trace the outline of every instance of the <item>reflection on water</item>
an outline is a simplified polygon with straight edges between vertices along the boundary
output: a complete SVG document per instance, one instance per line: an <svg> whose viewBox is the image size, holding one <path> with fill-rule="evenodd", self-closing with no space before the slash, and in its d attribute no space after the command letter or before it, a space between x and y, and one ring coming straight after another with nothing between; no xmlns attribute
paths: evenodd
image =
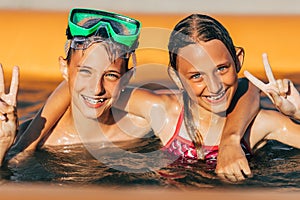
<svg viewBox="0 0 300 200"><path fill-rule="evenodd" d="M115 148L98 149L104 160L109 160L109 167L93 157L84 146L80 145L55 147L49 147L45 149L28 153L28 159L24 162L17 166L11 166L0 169L0 183L3 184L13 182L47 182L51 184L66 185L71 184L98 185L116 188L123 186L148 186L155 187L187 189L204 188L213 188L217 187L226 188L259 188L263 187L272 188L286 188L290 190L299 190L300 186L300 150L292 148L274 141L269 142L266 146L258 151L256 156L250 159L249 162L254 176L239 184L228 184L220 181L206 163L201 161L185 160L177 160L171 164L167 164L162 168L145 170L145 166L152 166L158 162L162 163L164 162L168 163L168 159L173 159L163 153L150 156L145 154L145 152L151 152L161 147L159 140L154 137L150 139L122 145L128 154L134 157L134 162L129 161L127 155L119 155ZM23 83L20 88L19 103L19 114L23 120L32 116L42 104L52 90L56 87L57 83ZM262 97L262 106L272 109L267 98ZM130 169L125 172L117 170L115 166L121 166ZM300 85L297 85L299 90Z"/></svg>

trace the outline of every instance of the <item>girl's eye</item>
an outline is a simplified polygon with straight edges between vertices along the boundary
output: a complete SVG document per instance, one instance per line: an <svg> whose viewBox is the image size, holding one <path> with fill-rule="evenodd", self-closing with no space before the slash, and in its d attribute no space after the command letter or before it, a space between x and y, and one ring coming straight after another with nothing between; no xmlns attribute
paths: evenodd
<svg viewBox="0 0 300 200"><path fill-rule="evenodd" d="M222 73L224 73L228 71L229 66L220 66L220 68L219 66L217 70Z"/></svg>
<svg viewBox="0 0 300 200"><path fill-rule="evenodd" d="M112 81L117 80L120 78L120 75L119 75L115 73L108 73L104 75L105 78Z"/></svg>
<svg viewBox="0 0 300 200"><path fill-rule="evenodd" d="M197 78L197 80L203 77L202 76L200 73L198 73L193 75L189 78L192 79L196 80Z"/></svg>

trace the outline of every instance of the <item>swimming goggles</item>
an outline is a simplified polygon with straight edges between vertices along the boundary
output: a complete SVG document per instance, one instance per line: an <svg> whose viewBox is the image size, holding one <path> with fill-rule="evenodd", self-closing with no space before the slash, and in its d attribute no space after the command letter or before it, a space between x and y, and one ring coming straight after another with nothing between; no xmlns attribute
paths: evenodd
<svg viewBox="0 0 300 200"><path fill-rule="evenodd" d="M80 40L84 41L84 37L89 37L97 34L100 28L104 28L106 30L108 37L113 39L114 41L127 46L127 47L131 48L133 44L137 41L140 33L140 27L141 25L139 21L119 14L98 10L82 8L75 8L70 11L69 17L69 21L67 31L67 35L68 39L72 39L75 37ZM90 27L83 27L80 23L86 19L99 19L99 21ZM112 21L119 26L123 27L124 31L123 32L119 32L113 28Z"/></svg>

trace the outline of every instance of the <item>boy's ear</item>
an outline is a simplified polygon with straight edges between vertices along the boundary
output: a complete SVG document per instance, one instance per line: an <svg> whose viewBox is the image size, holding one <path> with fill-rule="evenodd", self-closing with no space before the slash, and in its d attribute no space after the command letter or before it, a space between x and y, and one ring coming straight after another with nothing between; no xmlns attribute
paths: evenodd
<svg viewBox="0 0 300 200"><path fill-rule="evenodd" d="M181 81L179 77L177 72L173 67L169 66L168 69L168 73L170 77L176 85L177 86L179 90L183 90L183 86Z"/></svg>
<svg viewBox="0 0 300 200"><path fill-rule="evenodd" d="M236 65L237 72L237 74L240 70L243 64L244 60L245 52L243 48L241 47L235 47L236 49L236 57L237 57L239 62L238 65L237 67Z"/></svg>
<svg viewBox="0 0 300 200"><path fill-rule="evenodd" d="M68 69L66 60L61 56L60 55L59 60L60 70L63 77L67 82L68 80Z"/></svg>

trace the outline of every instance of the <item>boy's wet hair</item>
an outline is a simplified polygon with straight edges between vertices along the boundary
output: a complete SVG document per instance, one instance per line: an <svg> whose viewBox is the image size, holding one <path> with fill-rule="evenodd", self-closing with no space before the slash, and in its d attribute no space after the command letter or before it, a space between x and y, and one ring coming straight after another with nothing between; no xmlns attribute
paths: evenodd
<svg viewBox="0 0 300 200"><path fill-rule="evenodd" d="M122 65L123 68L124 66L127 72L128 70L128 63L130 54L132 50L132 48L136 48L135 47L129 48L126 46L122 44L116 42L110 37L109 36L105 28L103 27L104 28L100 28L97 32L97 37L103 38L103 42L100 43L105 47L105 48L109 57L110 62L113 63L119 58L123 60ZM92 18L86 20L82 22L82 27L89 28L93 26L99 22L101 19L103 22L103 19L96 18ZM113 21L109 21L109 22L116 33L120 33L128 31L128 30L124 29L126 28L120 24ZM73 54L76 50L71 48L68 49L66 58L68 65L70 62L71 58ZM93 34L92 34L86 37L90 37L94 35L94 32Z"/></svg>

